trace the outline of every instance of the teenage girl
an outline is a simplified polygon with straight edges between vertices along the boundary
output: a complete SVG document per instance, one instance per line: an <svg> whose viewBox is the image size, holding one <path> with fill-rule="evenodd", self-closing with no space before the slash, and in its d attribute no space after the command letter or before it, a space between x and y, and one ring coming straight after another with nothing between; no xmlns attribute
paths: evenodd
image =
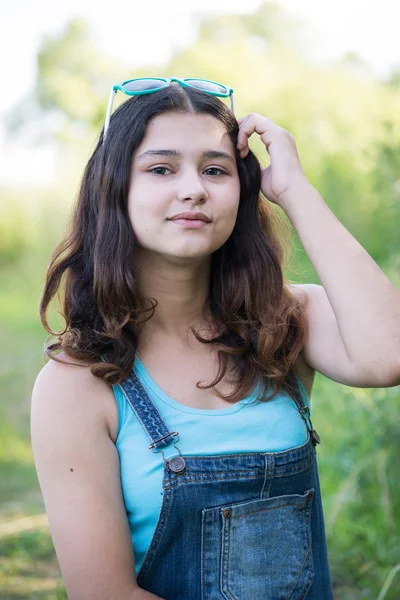
<svg viewBox="0 0 400 600"><path fill-rule="evenodd" d="M45 348L49 361L37 376L32 395L31 429L34 458L60 568L70 600L331 600L332 594L316 455L319 439L310 420L310 398L315 370L343 385L359 387L389 387L400 383L395 329L400 327L400 295L376 264L337 219L303 173L293 135L257 112L237 120L233 111L233 89L207 80L137 78L112 87L104 129L87 165L68 234L51 256L40 306L42 325L58 339ZM287 250L274 203L287 213L323 285L291 285L282 274ZM48 304L59 289L65 329L55 334L46 320ZM259 135L271 159L265 170L247 145L253 132ZM111 115L113 98L118 90L132 96ZM231 99L230 110L219 97Z"/></svg>

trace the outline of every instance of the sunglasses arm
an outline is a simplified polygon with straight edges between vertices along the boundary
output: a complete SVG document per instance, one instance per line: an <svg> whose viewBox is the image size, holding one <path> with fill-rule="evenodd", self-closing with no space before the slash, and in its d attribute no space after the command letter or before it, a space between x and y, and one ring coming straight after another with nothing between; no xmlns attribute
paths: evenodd
<svg viewBox="0 0 400 600"><path fill-rule="evenodd" d="M230 96L231 110L234 115L234 106L233 93L231 93Z"/></svg>
<svg viewBox="0 0 400 600"><path fill-rule="evenodd" d="M111 89L107 110L104 127L103 140L103 144L106 137L106 133L109 126L112 110L114 98L117 93L117 90L114 90L114 86L112 86Z"/></svg>

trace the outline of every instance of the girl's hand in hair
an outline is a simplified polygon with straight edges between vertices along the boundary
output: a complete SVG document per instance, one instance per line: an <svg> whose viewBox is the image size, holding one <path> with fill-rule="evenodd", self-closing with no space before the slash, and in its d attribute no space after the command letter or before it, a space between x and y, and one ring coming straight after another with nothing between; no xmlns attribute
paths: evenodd
<svg viewBox="0 0 400 600"><path fill-rule="evenodd" d="M256 113L251 113L245 117L237 119L239 130L237 144L241 158L245 158L249 152L248 139L254 132L258 133L265 146L270 157L270 165L262 170L261 191L267 199L283 208L285 197L288 191L310 184L301 166L294 136L268 118Z"/></svg>

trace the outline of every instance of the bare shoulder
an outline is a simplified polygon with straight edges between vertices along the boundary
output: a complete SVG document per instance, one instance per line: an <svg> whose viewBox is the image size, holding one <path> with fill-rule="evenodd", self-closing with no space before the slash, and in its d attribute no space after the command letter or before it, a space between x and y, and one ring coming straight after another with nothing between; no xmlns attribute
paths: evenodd
<svg viewBox="0 0 400 600"><path fill-rule="evenodd" d="M54 404L60 403L59 410L77 411L80 415L88 414L94 420L98 420L100 426L105 425L111 439L115 442L116 433L118 426L118 418L114 395L111 386L98 377L93 376L90 368L93 363L86 361L72 358L63 352L56 355L60 362L51 359L40 371L35 382L34 390L40 389L44 392L43 397L49 397Z"/></svg>
<svg viewBox="0 0 400 600"><path fill-rule="evenodd" d="M49 387L55 392L65 390L65 385L70 393L70 401L73 402L75 397L74 392L78 392L80 398L87 398L89 402L99 392L101 396L109 386L99 378L93 375L90 368L93 363L73 358L62 352L55 357L59 360L50 359L39 373L37 378L36 383L44 387Z"/></svg>

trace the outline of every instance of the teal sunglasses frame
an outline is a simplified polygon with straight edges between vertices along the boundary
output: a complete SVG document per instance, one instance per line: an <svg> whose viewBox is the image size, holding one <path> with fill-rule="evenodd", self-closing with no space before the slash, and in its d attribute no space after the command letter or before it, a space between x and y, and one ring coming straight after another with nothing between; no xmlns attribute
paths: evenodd
<svg viewBox="0 0 400 600"><path fill-rule="evenodd" d="M174 77L169 78L149 77L141 77L130 79L114 85L111 88L107 110L104 127L103 142L104 143L109 125L112 112L113 102L116 94L120 91L127 95L132 96L149 94L161 90L175 82L184 87L190 87L214 96L223 97L230 97L231 111L234 113L233 89L220 83L211 80L196 78L186 78L182 79ZM160 81L160 86L156 88L135 91L131 91L124 89L125 85L133 81L148 80L153 80ZM189 83L190 81L194 82L197 81L215 84L226 89L226 92L215 92L203 89Z"/></svg>

